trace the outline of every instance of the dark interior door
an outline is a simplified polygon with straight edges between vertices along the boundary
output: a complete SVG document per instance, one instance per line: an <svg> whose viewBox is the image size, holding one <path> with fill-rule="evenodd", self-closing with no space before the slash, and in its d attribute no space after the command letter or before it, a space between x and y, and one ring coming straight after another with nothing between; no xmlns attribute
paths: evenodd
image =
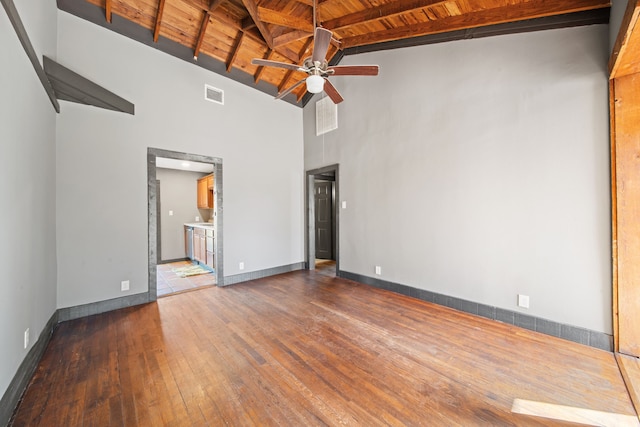
<svg viewBox="0 0 640 427"><path fill-rule="evenodd" d="M315 238L316 252L316 258L321 259L333 259L333 228L332 219L333 205L332 182L315 182L315 226L316 234Z"/></svg>

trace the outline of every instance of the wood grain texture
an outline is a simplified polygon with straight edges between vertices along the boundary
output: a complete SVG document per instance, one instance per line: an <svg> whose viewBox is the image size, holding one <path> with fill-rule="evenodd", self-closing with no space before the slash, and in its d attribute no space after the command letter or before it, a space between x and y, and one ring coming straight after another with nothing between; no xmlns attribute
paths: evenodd
<svg viewBox="0 0 640 427"><path fill-rule="evenodd" d="M109 426L214 425L314 426L319 425L399 425L460 426L483 425L554 426L571 425L560 421L511 412L516 399L632 416L636 416L613 354L356 283L308 271L301 271L222 288L210 288L160 299L155 303L60 323L15 415L14 426L89 425Z"/></svg>
<svg viewBox="0 0 640 427"><path fill-rule="evenodd" d="M266 70L262 72L252 65L250 59L263 57L269 48L290 63L299 63L304 57L297 55L314 31L314 2L309 0L79 0L85 1L105 9L108 18L112 12L151 31L156 43L161 35L168 40L184 45L194 52L194 57L206 55L214 59L279 88L286 86L286 73ZM611 4L609 0L321 0L316 2L316 24L334 31L332 42L340 49L370 45L383 42L496 24L605 8ZM239 50L237 43L242 33L250 38L256 43L241 43ZM296 94L300 100L305 92L303 86ZM259 71L259 79L254 76ZM232 65L229 58L234 58Z"/></svg>
<svg viewBox="0 0 640 427"><path fill-rule="evenodd" d="M620 354L615 354L623 377L635 408L640 415L640 360L638 358Z"/></svg>
<svg viewBox="0 0 640 427"><path fill-rule="evenodd" d="M422 20L404 25L395 25L391 28L368 32L363 29L358 29L357 24L350 27L355 34L343 37L343 48L347 48L419 36L460 30L542 17L565 13L596 9L609 6L609 0L577 0L573 1L537 0L478 10L468 14L454 15L443 6L429 8L434 12L439 12L432 19Z"/></svg>
<svg viewBox="0 0 640 427"><path fill-rule="evenodd" d="M637 216L640 211L640 73L615 79L615 152L617 253L618 348L619 352L637 357L640 357L640 322L638 318L638 307L640 307L640 238L640 223Z"/></svg>

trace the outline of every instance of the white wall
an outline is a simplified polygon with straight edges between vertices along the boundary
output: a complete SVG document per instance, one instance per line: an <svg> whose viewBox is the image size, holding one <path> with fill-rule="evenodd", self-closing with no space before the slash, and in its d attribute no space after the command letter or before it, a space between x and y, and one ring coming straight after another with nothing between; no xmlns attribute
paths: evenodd
<svg viewBox="0 0 640 427"><path fill-rule="evenodd" d="M199 68L61 11L58 16L58 62L134 103L137 113L132 116L64 102L57 124L58 307L68 307L122 296L120 280L131 280L131 294L147 291L147 146L222 158L224 171L224 274L239 274L238 263L243 260L247 272L303 261L303 145L302 110L221 76ZM214 104L203 99L205 82L225 91L225 106Z"/></svg>
<svg viewBox="0 0 640 427"><path fill-rule="evenodd" d="M4 394L18 367L56 309L55 190L55 111L10 23L4 8L0 8L0 51L3 55L0 71L0 198L2 205L0 212L0 270L2 274L2 296L0 303L0 396ZM56 9L55 2L50 0L40 0L27 2L14 2L39 58L44 54L55 58ZM26 328L30 328L31 342L27 350L23 348L23 335Z"/></svg>
<svg viewBox="0 0 640 427"><path fill-rule="evenodd" d="M156 177L160 182L161 252L162 261L173 260L186 257L185 246L184 223L204 222L201 212L207 211L197 209L197 180L208 173L156 168ZM200 221L196 221L196 217L200 217ZM170 210L174 215L168 215Z"/></svg>
<svg viewBox="0 0 640 427"><path fill-rule="evenodd" d="M319 138L314 135L314 102L305 107L305 169L340 163L340 196L349 206L340 212L340 269L374 278L374 265L382 266L382 279L611 334L610 203L607 78L606 74L608 25L592 26L461 41L346 57L344 64L380 64L380 77L337 77L333 79L346 100L339 108L339 129ZM531 309L518 309L516 294L530 295Z"/></svg>

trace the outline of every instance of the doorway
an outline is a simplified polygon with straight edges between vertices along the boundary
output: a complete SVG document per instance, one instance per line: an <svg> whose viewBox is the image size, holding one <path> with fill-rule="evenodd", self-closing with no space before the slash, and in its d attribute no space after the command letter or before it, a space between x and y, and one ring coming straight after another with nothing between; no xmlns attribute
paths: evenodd
<svg viewBox="0 0 640 427"><path fill-rule="evenodd" d="M307 171L306 176L307 183L306 212L306 219L307 231L306 235L307 247L307 257L306 261L308 270L316 270L327 275L339 276L339 211L337 207L339 198L339 167L338 164Z"/></svg>
<svg viewBox="0 0 640 427"><path fill-rule="evenodd" d="M158 264L162 262L160 244L161 234L159 229L162 216L159 205L160 189L158 183L158 163L164 161L176 161L203 164L209 167L215 177L213 184L213 192L214 206L212 212L211 225L215 231L215 235L212 241L213 245L212 251L215 257L215 266L214 270L215 282L218 286L222 286L224 281L223 266L223 245L222 196L223 176L222 159L219 158L152 148L148 148L147 152L148 168L148 271L148 292L150 301L155 301L158 296ZM199 218L195 216L189 222L199 222ZM196 202L195 197L192 203L195 208ZM181 261L177 258L170 261ZM195 180L192 185L196 186Z"/></svg>

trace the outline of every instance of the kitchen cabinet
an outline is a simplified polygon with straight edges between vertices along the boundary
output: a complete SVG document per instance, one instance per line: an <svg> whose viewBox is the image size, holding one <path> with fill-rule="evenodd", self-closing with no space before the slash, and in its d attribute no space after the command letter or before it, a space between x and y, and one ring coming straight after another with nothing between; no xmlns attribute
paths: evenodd
<svg viewBox="0 0 640 427"><path fill-rule="evenodd" d="M206 263L206 240L205 231L203 228L195 227L193 233L193 248L194 260L202 263Z"/></svg>
<svg viewBox="0 0 640 427"><path fill-rule="evenodd" d="M207 229L205 234L206 240L206 265L212 268L215 268L214 261L214 235L212 229Z"/></svg>
<svg viewBox="0 0 640 427"><path fill-rule="evenodd" d="M213 174L211 174L197 180L197 208L202 209L211 209L214 207L213 194L214 181Z"/></svg>

